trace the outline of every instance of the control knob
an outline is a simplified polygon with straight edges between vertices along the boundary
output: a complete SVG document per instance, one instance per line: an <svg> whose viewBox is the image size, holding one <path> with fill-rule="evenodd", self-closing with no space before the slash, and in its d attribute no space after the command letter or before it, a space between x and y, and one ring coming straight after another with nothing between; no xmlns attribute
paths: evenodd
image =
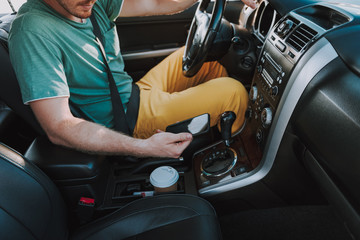
<svg viewBox="0 0 360 240"><path fill-rule="evenodd" d="M251 88L249 93L249 97L251 101L255 102L258 96L258 90L256 86L252 86L252 88Z"/></svg>
<svg viewBox="0 0 360 240"><path fill-rule="evenodd" d="M279 36L283 38L284 37L289 33L292 28L294 24L294 22L288 19L283 22L277 27L276 31Z"/></svg>
<svg viewBox="0 0 360 240"><path fill-rule="evenodd" d="M261 120L264 127L269 127L272 121L272 110L268 107L267 107L263 109L261 113Z"/></svg>

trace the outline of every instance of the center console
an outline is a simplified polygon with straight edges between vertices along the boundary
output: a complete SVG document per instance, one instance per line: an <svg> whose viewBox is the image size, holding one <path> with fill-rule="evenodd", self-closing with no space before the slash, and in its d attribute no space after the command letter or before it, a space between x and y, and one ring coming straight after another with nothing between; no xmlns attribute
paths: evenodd
<svg viewBox="0 0 360 240"><path fill-rule="evenodd" d="M255 73L249 95L250 101L249 113L250 117L249 126L255 134L256 141L260 146L263 149L275 114L277 110L280 100L283 94L293 70L298 61L318 35L317 31L309 27L294 17L289 16L279 21L269 33L258 61L257 69Z"/></svg>
<svg viewBox="0 0 360 240"><path fill-rule="evenodd" d="M282 57L281 47L277 47L280 43L273 42L276 40L271 40L266 42L257 67L253 80L249 95L249 126L255 134L256 142L263 148L278 105L287 83L294 64L294 63L286 58Z"/></svg>
<svg viewBox="0 0 360 240"><path fill-rule="evenodd" d="M326 62L318 64L318 58L312 57L317 53L317 57L324 53L324 41L317 41L324 31L294 12L278 20L268 32L267 37L260 38L263 42L249 92L249 104L245 128L233 138L233 142L230 147L234 152L225 153L238 159L236 163L226 158L216 164L209 160L214 150L223 148L224 143L220 142L197 153L194 157L194 166L197 184L200 195L207 196L249 185L262 179L270 170L275 159L278 148L289 119L296 104L307 84ZM208 170L203 167L210 162L211 169L215 174L208 175ZM216 174L221 168L226 169L226 174L220 175ZM231 170L227 170L231 164ZM306 72L309 67L311 71Z"/></svg>
<svg viewBox="0 0 360 240"><path fill-rule="evenodd" d="M157 194L166 194L155 191L154 184L150 184L150 173L160 166L170 166L178 172L177 189L171 189L171 194L179 193L197 194L194 182L194 176L192 170L191 157L196 150L208 145L212 140L212 135L210 129L209 114L205 114L168 126L167 132L191 132L194 139L180 158L161 158L157 157L139 158L127 156L104 156L86 153L63 147L51 143L46 136L40 136L36 138L26 152L25 157L44 171L53 181L58 187L62 193L66 203L71 210L77 211L79 203L79 199L86 198L93 199L96 210L104 210L118 208L132 201L140 198Z"/></svg>

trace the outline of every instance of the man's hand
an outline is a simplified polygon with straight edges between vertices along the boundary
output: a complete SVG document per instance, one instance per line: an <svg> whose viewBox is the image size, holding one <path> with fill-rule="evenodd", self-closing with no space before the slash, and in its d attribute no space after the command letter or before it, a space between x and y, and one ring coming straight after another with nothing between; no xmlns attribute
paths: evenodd
<svg viewBox="0 0 360 240"><path fill-rule="evenodd" d="M254 0L242 0L242 2L253 9L257 8L256 7L256 1Z"/></svg>
<svg viewBox="0 0 360 240"><path fill-rule="evenodd" d="M144 147L151 150L151 155L161 157L167 157L178 158L181 154L192 141L192 135L189 133L183 133L175 134L167 132L160 131L158 130L156 134L145 140L145 145Z"/></svg>

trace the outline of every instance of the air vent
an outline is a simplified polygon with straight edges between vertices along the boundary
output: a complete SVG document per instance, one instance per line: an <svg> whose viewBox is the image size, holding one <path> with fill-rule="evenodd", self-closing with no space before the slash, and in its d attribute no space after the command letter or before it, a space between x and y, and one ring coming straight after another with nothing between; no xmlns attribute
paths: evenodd
<svg viewBox="0 0 360 240"><path fill-rule="evenodd" d="M293 47L296 51L300 52L317 34L317 32L304 24L300 24L295 30L289 37L286 41L287 43Z"/></svg>

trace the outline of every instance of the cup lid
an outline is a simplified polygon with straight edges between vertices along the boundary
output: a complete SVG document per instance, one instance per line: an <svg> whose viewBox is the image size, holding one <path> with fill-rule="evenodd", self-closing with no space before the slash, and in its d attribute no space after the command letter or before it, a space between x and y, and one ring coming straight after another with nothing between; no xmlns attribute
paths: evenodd
<svg viewBox="0 0 360 240"><path fill-rule="evenodd" d="M169 166L163 166L157 168L151 173L150 178L150 183L155 187L164 188L169 187L176 183L178 181L179 175L176 169L173 168Z"/></svg>

